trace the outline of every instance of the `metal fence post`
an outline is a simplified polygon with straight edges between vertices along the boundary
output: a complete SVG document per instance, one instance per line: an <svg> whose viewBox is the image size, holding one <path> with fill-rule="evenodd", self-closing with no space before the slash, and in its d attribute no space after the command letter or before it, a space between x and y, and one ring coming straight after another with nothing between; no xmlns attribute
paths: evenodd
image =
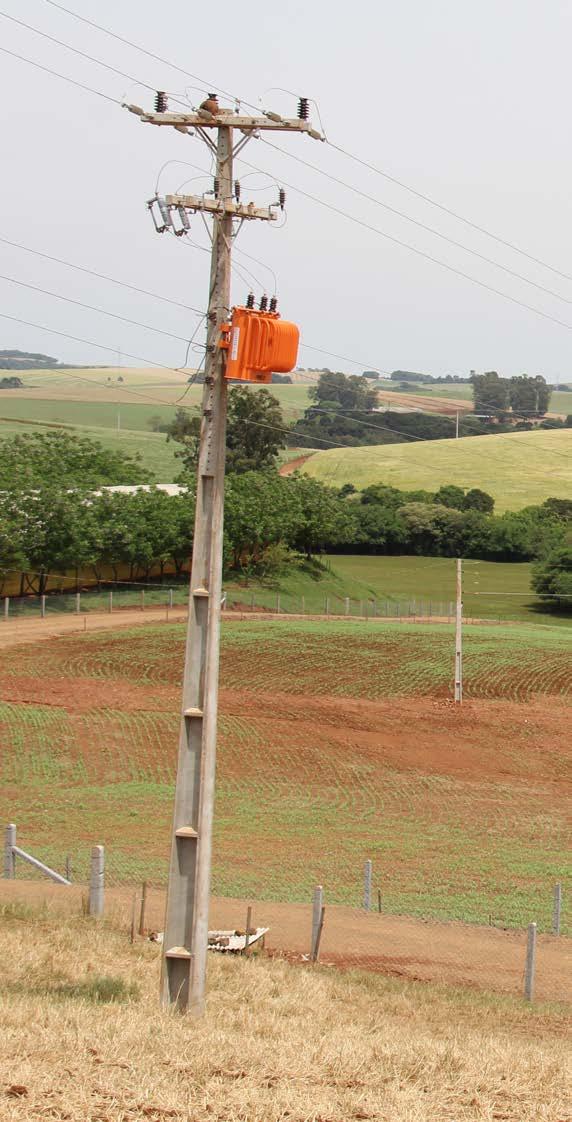
<svg viewBox="0 0 572 1122"><path fill-rule="evenodd" d="M371 908L372 874L372 863L371 859L367 859L365 863L364 872L364 909L368 912Z"/></svg>
<svg viewBox="0 0 572 1122"><path fill-rule="evenodd" d="M553 903L553 934L558 936L560 935L561 923L562 893L562 886L560 882L554 886Z"/></svg>
<svg viewBox="0 0 572 1122"><path fill-rule="evenodd" d="M40 610L41 618L45 618L46 610L46 597L43 593L40 598Z"/></svg>
<svg viewBox="0 0 572 1122"><path fill-rule="evenodd" d="M312 914L312 925L311 940L310 957L312 961L316 961L318 939L323 903L323 888L320 884L314 887Z"/></svg>
<svg viewBox="0 0 572 1122"><path fill-rule="evenodd" d="M4 618L8 620L9 614L9 605L10 599L7 595L4 599Z"/></svg>
<svg viewBox="0 0 572 1122"><path fill-rule="evenodd" d="M76 598L75 596L76 605L75 610L76 614L79 614L81 609L81 594L80 592L76 592Z"/></svg>
<svg viewBox="0 0 572 1122"><path fill-rule="evenodd" d="M534 922L528 925L525 968L524 993L525 999L531 1002L534 1000L535 966L536 960L537 924Z"/></svg>
<svg viewBox="0 0 572 1122"><path fill-rule="evenodd" d="M92 847L91 862L91 871L89 891L89 916L102 917L104 913L104 847L100 845Z"/></svg>
<svg viewBox="0 0 572 1122"><path fill-rule="evenodd" d="M16 825L12 823L6 826L5 835L3 877L6 879L15 879L15 855L12 848L16 846Z"/></svg>

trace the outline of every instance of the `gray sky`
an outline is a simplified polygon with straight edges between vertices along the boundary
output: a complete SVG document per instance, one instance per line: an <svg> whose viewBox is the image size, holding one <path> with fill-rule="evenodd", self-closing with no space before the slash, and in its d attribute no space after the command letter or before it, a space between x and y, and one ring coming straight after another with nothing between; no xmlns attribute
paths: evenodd
<svg viewBox="0 0 572 1122"><path fill-rule="evenodd" d="M242 6L223 0L214 5L143 0L64 0L69 7L207 80L203 86L82 24L40 0L2 0L2 10L154 86L198 100L211 83L294 116L295 99L267 89L275 84L318 100L328 138L572 276L571 167L568 120L572 8L561 0L483 0L477 5L457 0L341 3L337 0ZM253 222L236 244L277 272L281 314L299 323L304 341L389 371L399 368L442 374L494 368L504 373L543 373L551 381L572 375L572 331L537 316L287 190L288 223L281 232ZM189 161L208 172L210 160L201 141L153 128L112 104L2 54L4 120L1 235L199 307L205 303L208 256L178 239L155 236L145 206L164 160ZM286 149L566 298L556 299L458 249L253 140L243 154L246 161L305 190L502 291L572 325L572 283L530 262L309 138L293 136L276 139ZM1 311L156 361L182 363L185 345L1 281ZM197 317L2 245L2 272L188 338ZM1 18L1 45L113 96L151 106L152 94ZM69 362L115 363L113 354L0 320L0 346L45 351ZM269 203L275 193L270 180L239 165L244 198ZM174 162L163 170L159 185L166 194L200 171ZM304 349L302 363L358 371L362 368ZM266 268L236 255L236 265L256 273L255 291L274 285ZM235 275L233 299L243 302L248 282ZM193 238L206 247L206 235L199 218L193 220ZM210 187L207 175L189 185L190 190Z"/></svg>

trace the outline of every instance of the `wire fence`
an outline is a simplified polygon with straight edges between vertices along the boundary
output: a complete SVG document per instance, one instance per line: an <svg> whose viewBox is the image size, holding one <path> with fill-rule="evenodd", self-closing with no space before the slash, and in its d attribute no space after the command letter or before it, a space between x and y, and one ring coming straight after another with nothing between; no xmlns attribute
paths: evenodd
<svg viewBox="0 0 572 1122"><path fill-rule="evenodd" d="M223 588L222 610L250 613L301 615L318 615L326 617L349 617L365 619L401 619L406 620L431 619L453 622L455 613L455 604L453 600L421 598L356 598L322 594L318 589L302 595L262 587L250 588ZM146 612L167 615L173 609L185 609L188 603L188 583L168 586L154 584L131 586L120 584L75 592L53 593L41 595L7 596L0 598L0 623L23 619L52 619L60 615L80 617L95 613ZM501 622L501 616L488 613L489 622ZM464 618L480 618L475 613L465 611Z"/></svg>
<svg viewBox="0 0 572 1122"><path fill-rule="evenodd" d="M528 902L529 921L515 924L513 916L483 915L480 922L468 922L461 917L426 916L421 908L407 913L395 911L387 873L368 858L361 867L356 865L353 892L340 894L335 884L309 885L301 899L286 901L253 893L240 897L225 895L224 884L215 867L211 908L211 926L218 929L243 929L247 910L252 908L252 924L269 928L265 949L294 963L318 961L323 965L344 970L350 968L376 972L399 978L491 992L565 1007L572 1006L572 907L568 907L569 891L561 882L543 885ZM110 846L105 849L104 890L115 910L122 905L126 923L136 915L141 935L162 931L166 896L167 857L143 858L135 850L131 856ZM90 889L92 846L85 842L66 852L56 846L34 846L34 856L84 891L84 904ZM45 879L45 874L16 857L12 861L13 880L34 883Z"/></svg>

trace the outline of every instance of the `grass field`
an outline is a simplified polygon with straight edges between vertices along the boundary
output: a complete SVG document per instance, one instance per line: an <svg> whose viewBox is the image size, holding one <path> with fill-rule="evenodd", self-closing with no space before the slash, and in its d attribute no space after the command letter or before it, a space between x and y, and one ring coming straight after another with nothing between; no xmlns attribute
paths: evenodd
<svg viewBox="0 0 572 1122"><path fill-rule="evenodd" d="M125 452L131 455L140 455L143 467L149 472L150 482L172 482L181 471L181 464L175 455L177 447L173 442L167 443L164 434L150 432L122 430L118 432L112 429L79 426L66 427L65 431L97 441L110 450ZM44 426L0 421L0 439L31 433L51 431Z"/></svg>
<svg viewBox="0 0 572 1122"><path fill-rule="evenodd" d="M210 956L207 1014L199 1023L158 1009L159 955L156 945L139 940L130 947L124 922L95 924L57 908L37 909L15 901L0 909L0 981L2 992L4 1060L0 1084L0 1115L11 1122L47 1118L117 1122L163 1122L268 1122L284 1118L294 1122L386 1122L484 1122L490 1118L519 1122L556 1122L570 1118L570 1073L569 1020L565 1010L543 1005L525 1009L518 999L411 982L354 971L343 974L325 968L301 969L275 959Z"/></svg>
<svg viewBox="0 0 572 1122"><path fill-rule="evenodd" d="M348 482L361 489L371 484L382 482L403 489L422 488L432 490L451 481L465 488L479 487L494 496L497 511L515 510L551 497L568 498L572 492L572 428L552 432L546 431L504 434L469 438L457 441L447 440L358 448L334 449L314 454L305 464L303 470L326 484L339 487Z"/></svg>
<svg viewBox="0 0 572 1122"><path fill-rule="evenodd" d="M552 884L561 879L569 891L571 749L568 724L572 686L568 634L556 628L516 625L467 627L465 639L465 703L461 710L450 704L454 637L446 625L259 620L226 622L223 629L220 724L213 888L218 894L263 900L309 900L313 884L323 883L330 903L360 904L363 861L370 856L387 912L523 927L533 915L545 931L551 922ZM69 851L78 878L87 867L90 847L96 840L106 844L109 881L163 880L169 836L184 638L183 625L157 625L85 635L12 649L0 675L1 809L4 820L18 822L23 846L59 868Z"/></svg>

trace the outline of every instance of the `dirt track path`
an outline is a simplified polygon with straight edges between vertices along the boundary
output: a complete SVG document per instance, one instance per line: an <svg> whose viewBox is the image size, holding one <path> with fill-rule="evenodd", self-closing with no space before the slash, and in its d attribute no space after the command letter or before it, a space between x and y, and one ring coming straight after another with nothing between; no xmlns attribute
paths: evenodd
<svg viewBox="0 0 572 1122"><path fill-rule="evenodd" d="M327 906L320 958L323 966L361 968L408 980L469 987L520 996L522 991L526 936L524 932L465 925L455 922L441 923L360 911L349 907ZM270 927L266 942L267 951L301 963L308 952L311 926L311 906L303 904L256 903L253 909L253 923ZM572 1003L572 939L541 934L538 939L536 1000ZM86 888L78 885L66 889L47 882L16 881L0 881L0 903L17 900L59 908L79 913ZM252 901L215 897L211 901L210 927L228 929L244 927L247 907ZM106 910L111 919L128 929L132 914L133 887L106 889ZM162 930L165 905L165 892L154 888L148 895L147 930Z"/></svg>

